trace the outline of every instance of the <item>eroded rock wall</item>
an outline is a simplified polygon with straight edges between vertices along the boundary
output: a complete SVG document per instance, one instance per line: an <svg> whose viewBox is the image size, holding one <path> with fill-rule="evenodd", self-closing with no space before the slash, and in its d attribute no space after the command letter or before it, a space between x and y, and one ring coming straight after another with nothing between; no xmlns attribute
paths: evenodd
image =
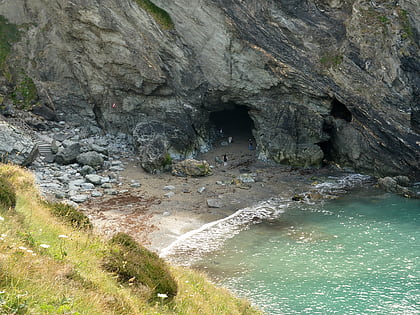
<svg viewBox="0 0 420 315"><path fill-rule="evenodd" d="M201 1L153 1L169 13L174 23L174 29L163 30L149 14L130 0L76 1L52 0L47 7L41 0L17 0L12 3L0 0L0 14L22 27L24 37L16 44L8 60L9 70L17 78L22 69L36 84L40 102L65 113L66 120L84 120L113 132L121 131L131 134L136 125L151 121L161 121L163 126L176 126L178 131L186 135L186 155L196 152L208 139L210 131L209 118L211 112L222 110L234 104L247 107L255 127L253 131L261 158L299 166L320 166L326 159L372 174L405 174L419 178L419 56L419 9L414 0L399 1L323 0L302 3L294 0L275 1L271 0Z"/></svg>

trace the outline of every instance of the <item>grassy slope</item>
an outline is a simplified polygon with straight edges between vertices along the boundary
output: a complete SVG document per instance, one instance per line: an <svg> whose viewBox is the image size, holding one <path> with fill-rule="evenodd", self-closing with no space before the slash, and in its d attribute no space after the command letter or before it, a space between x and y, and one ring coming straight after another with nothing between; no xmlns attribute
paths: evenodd
<svg viewBox="0 0 420 315"><path fill-rule="evenodd" d="M101 267L104 255L108 250L108 243L91 233L75 230L54 218L43 203L33 182L32 174L16 166L0 164L0 175L7 175L17 191L17 205L15 211L0 210L0 314L174 314L260 314L256 310L252 309L248 302L235 298L225 290L214 286L203 275L191 270L175 267L170 268L179 286L178 294L172 303L160 303L151 305L146 302L146 296L140 291L127 286L121 286L113 275L104 271ZM47 248L41 247L42 243L51 246ZM68 238L58 237L65 234Z"/></svg>

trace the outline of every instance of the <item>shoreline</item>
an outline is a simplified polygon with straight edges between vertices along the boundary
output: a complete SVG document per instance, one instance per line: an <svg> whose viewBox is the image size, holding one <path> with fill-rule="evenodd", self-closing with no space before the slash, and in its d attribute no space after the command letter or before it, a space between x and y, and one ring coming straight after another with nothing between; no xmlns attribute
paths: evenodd
<svg viewBox="0 0 420 315"><path fill-rule="evenodd" d="M134 158L124 160L125 167L120 173L120 189L128 191L124 194L117 196L107 196L100 199L93 199L80 206L90 218L99 233L108 237L119 231L127 232L144 245L158 254L184 234L197 229L208 223L223 219L238 211L274 197L291 200L294 196L311 190L312 184L328 176L346 173L329 168L313 169L298 169L287 166L268 163L256 159L256 152L248 150L246 138L226 146L218 146L205 153L200 154L196 159L208 161L212 168L212 175L201 177L177 177L169 173L151 174L146 172L139 166ZM228 165L215 163L216 157L220 157L225 154L229 155ZM140 187L125 189L133 182L140 183ZM252 182L244 182L239 179L243 176L247 176L245 181L252 177ZM209 199L214 204L210 206Z"/></svg>

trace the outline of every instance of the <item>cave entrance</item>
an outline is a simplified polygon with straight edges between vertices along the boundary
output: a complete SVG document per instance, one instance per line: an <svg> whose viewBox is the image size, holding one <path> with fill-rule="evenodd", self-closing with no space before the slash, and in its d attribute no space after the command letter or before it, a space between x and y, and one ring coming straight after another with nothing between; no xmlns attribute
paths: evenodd
<svg viewBox="0 0 420 315"><path fill-rule="evenodd" d="M348 108L342 103L335 98L333 98L331 105L332 103L331 115L335 118L339 118L344 120L348 122L351 122L352 120L352 115Z"/></svg>
<svg viewBox="0 0 420 315"><path fill-rule="evenodd" d="M241 140L246 139L253 138L252 131L254 128L254 124L249 114L249 109L245 106L238 106L236 105L231 108L223 110L210 113L209 119L211 124L215 127L217 131L223 130L223 134L227 137L231 136L234 139Z"/></svg>

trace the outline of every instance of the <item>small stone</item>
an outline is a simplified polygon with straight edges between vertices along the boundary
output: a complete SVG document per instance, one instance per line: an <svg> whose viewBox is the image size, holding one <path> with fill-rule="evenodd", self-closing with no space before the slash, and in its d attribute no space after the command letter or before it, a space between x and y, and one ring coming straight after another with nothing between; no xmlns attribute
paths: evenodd
<svg viewBox="0 0 420 315"><path fill-rule="evenodd" d="M65 183L70 181L70 179L69 175L65 174L64 175L57 178L60 182Z"/></svg>
<svg viewBox="0 0 420 315"><path fill-rule="evenodd" d="M48 189L58 189L62 187L57 183L52 182L50 183L44 183L40 184L40 187L44 187Z"/></svg>
<svg viewBox="0 0 420 315"><path fill-rule="evenodd" d="M221 199L207 199L207 204L209 208L222 208L224 205Z"/></svg>
<svg viewBox="0 0 420 315"><path fill-rule="evenodd" d="M204 187L201 187L196 191L201 194L206 190L206 187L202 186Z"/></svg>
<svg viewBox="0 0 420 315"><path fill-rule="evenodd" d="M89 190L94 189L95 185L91 183L83 183L81 186L82 189Z"/></svg>
<svg viewBox="0 0 420 315"><path fill-rule="evenodd" d="M109 169L109 170L114 172L117 171L123 171L124 169L125 168L119 165L117 166L111 166Z"/></svg>
<svg viewBox="0 0 420 315"><path fill-rule="evenodd" d="M397 176L393 178L397 183L399 185L405 187L409 187L410 185L410 179L406 176Z"/></svg>
<svg viewBox="0 0 420 315"><path fill-rule="evenodd" d="M101 182L101 184L108 183L112 180L110 179L114 179L116 178L112 177L104 176L106 177L102 177Z"/></svg>
<svg viewBox="0 0 420 315"><path fill-rule="evenodd" d="M174 190L175 188L176 187L172 185L168 185L164 187L163 190Z"/></svg>
<svg viewBox="0 0 420 315"><path fill-rule="evenodd" d="M93 174L95 172L94 168L88 165L84 165L80 171L81 174L85 176L85 175L89 174Z"/></svg>
<svg viewBox="0 0 420 315"><path fill-rule="evenodd" d="M292 198L293 201L303 201L305 197L302 195L294 195Z"/></svg>
<svg viewBox="0 0 420 315"><path fill-rule="evenodd" d="M172 214L168 211L166 211L161 215L165 216L169 216Z"/></svg>
<svg viewBox="0 0 420 315"><path fill-rule="evenodd" d="M79 180L74 180L70 182L69 183L69 189L71 190L75 190L79 189L82 184L85 183L84 179L77 179Z"/></svg>
<svg viewBox="0 0 420 315"><path fill-rule="evenodd" d="M71 197L70 200L77 203L82 203L86 201L89 197L86 195L75 195Z"/></svg>
<svg viewBox="0 0 420 315"><path fill-rule="evenodd" d="M86 180L87 180L91 183L95 185L98 185L102 183L102 179L104 179L100 176L95 174L88 174L85 176Z"/></svg>
<svg viewBox="0 0 420 315"><path fill-rule="evenodd" d="M91 196L94 197L101 197L104 195L99 191L95 190L91 192Z"/></svg>
<svg viewBox="0 0 420 315"><path fill-rule="evenodd" d="M244 173L242 174L237 178L243 183L254 183L255 181L254 176L255 174Z"/></svg>
<svg viewBox="0 0 420 315"><path fill-rule="evenodd" d="M118 166L124 164L119 160L115 160L111 161L111 166Z"/></svg>
<svg viewBox="0 0 420 315"><path fill-rule="evenodd" d="M310 199L313 200L319 200L323 199L323 195L321 193L317 192L311 192L309 195Z"/></svg>
<svg viewBox="0 0 420 315"><path fill-rule="evenodd" d="M105 189L104 192L105 194L112 195L117 195L118 193L119 192L115 189Z"/></svg>
<svg viewBox="0 0 420 315"><path fill-rule="evenodd" d="M171 191L163 195L166 197L169 198L175 195L175 193Z"/></svg>
<svg viewBox="0 0 420 315"><path fill-rule="evenodd" d="M133 183L129 185L131 186L129 187L134 188L138 188L142 185L139 183Z"/></svg>
<svg viewBox="0 0 420 315"><path fill-rule="evenodd" d="M100 186L105 189L109 189L113 187L111 183L105 183Z"/></svg>

